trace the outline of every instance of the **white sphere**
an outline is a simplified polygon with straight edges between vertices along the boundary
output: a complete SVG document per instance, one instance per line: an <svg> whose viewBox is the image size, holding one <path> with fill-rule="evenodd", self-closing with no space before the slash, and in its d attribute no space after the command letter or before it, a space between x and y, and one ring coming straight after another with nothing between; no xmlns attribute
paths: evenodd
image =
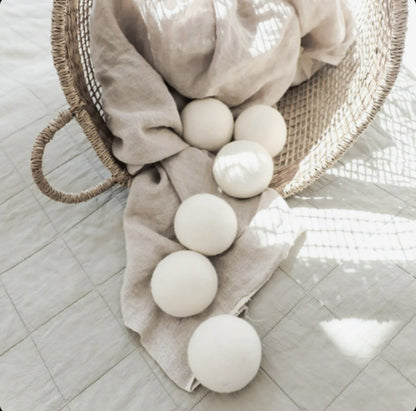
<svg viewBox="0 0 416 411"><path fill-rule="evenodd" d="M175 216L174 225L175 234L180 243L187 248L201 253L208 256L217 255L227 250L232 244L236 237L238 225L236 214L230 205L222 199L214 195L204 193L195 195L185 200L179 207Z"/></svg>
<svg viewBox="0 0 416 411"><path fill-rule="evenodd" d="M187 104L182 111L181 116L183 131L183 137L186 142L193 146L215 152L231 140L234 126L234 119L230 110L225 104L218 100L213 98L205 98L207 99L194 100Z"/></svg>
<svg viewBox="0 0 416 411"><path fill-rule="evenodd" d="M258 143L268 150L272 157L276 156L282 149L286 143L287 133L287 127L284 119L278 110L266 105L254 105L243 111L238 117L235 123L234 134L235 140L250 140Z"/></svg>
<svg viewBox="0 0 416 411"><path fill-rule="evenodd" d="M213 170L214 177L219 187L228 195L238 198L247 198L255 196L263 192L269 185L273 176L273 171L274 167L272 158L268 151L262 146L256 142L245 140L240 140L228 144L219 151L214 161Z"/></svg>
<svg viewBox="0 0 416 411"><path fill-rule="evenodd" d="M193 251L183 250L171 254L160 261L153 273L151 281L151 292L154 300L161 310L170 315L177 317L186 317L198 314L208 307L214 299L217 291L218 283L218 279L215 269L209 260L200 254Z"/></svg>
<svg viewBox="0 0 416 411"><path fill-rule="evenodd" d="M210 318L199 325L192 335L188 345L188 363L196 379L204 386L213 391L221 393L228 393L240 390L248 384L255 376L259 370L261 359L261 342L255 330L246 320L230 315L219 315Z"/></svg>

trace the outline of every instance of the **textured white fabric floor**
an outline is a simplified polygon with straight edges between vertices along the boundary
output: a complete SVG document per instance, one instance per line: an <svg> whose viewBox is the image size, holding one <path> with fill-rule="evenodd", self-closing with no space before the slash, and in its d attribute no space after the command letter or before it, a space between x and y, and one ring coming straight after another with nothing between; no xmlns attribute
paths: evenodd
<svg viewBox="0 0 416 411"><path fill-rule="evenodd" d="M139 339L122 326L119 305L119 293L125 261L122 216L127 194L125 190L116 189L82 205L72 206L55 203L42 196L33 185L30 173L29 160L33 138L65 103L49 53L50 0L4 0L0 6L0 396L2 411L47 410L196 410L293 410L330 411L373 410L412 411L416 404L416 58L409 41L402 71L393 92L375 121L349 153L320 180L289 202L309 229L292 254L250 304L248 317L262 337L264 355L261 370L255 380L242 392L226 396L209 393L202 388L191 394L183 392L168 380L140 346ZM51 181L59 187L74 190L86 188L107 176L76 124L72 122L47 148L46 170ZM415 5L409 0L412 13L410 27L415 39Z"/></svg>

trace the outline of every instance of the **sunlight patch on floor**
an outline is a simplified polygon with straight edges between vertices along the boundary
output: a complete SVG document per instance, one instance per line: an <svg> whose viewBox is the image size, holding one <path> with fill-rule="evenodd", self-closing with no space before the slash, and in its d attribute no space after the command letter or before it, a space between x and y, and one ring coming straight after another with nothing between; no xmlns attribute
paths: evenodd
<svg viewBox="0 0 416 411"><path fill-rule="evenodd" d="M394 334L399 326L399 322L391 320L385 321L369 320L357 318L345 318L341 319L335 319L328 321L321 321L320 326L338 349L345 355L360 363L368 360L374 357L377 353Z"/></svg>

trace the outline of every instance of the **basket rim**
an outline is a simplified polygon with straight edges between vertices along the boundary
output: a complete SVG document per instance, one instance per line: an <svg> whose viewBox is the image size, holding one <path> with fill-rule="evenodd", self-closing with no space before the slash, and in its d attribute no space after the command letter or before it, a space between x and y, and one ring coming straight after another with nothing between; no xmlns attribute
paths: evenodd
<svg viewBox="0 0 416 411"><path fill-rule="evenodd" d="M115 178L119 180L120 184L130 184L132 177L116 158L113 155L111 151L102 140L89 112L86 108L86 104L82 99L81 94L76 86L77 82L71 70L71 58L79 60L79 56L74 56L74 52L67 46L67 29L68 21L73 18L72 23L76 22L76 17L73 12L75 8L73 0L53 0L51 32L51 49L54 65L57 72L62 90L73 114L87 137L95 152L101 161ZM78 42L78 35L75 31L68 34ZM79 0L76 0L76 4L79 5ZM77 48L76 53L80 54Z"/></svg>

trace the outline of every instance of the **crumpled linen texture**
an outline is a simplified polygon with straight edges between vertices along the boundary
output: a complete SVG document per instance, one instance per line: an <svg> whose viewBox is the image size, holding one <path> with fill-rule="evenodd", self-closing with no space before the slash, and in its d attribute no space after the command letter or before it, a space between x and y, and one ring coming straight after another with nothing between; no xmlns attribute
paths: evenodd
<svg viewBox="0 0 416 411"><path fill-rule="evenodd" d="M297 77L307 75L298 69L302 41L303 55L320 63L338 63L350 41L347 35L346 13L340 0L305 1L267 0L95 0L90 21L90 47L96 77L102 88L102 100L107 124L114 135L113 152L134 177L130 190L124 217L127 262L121 294L121 306L125 325L140 335L142 345L176 384L191 392L198 384L187 364L186 351L189 338L200 323L211 316L225 313L240 314L253 295L263 286L286 256L302 229L284 199L270 188L255 198L241 200L228 197L219 190L212 175L213 154L191 147L182 140L181 108L191 99L210 97L218 98L228 105L235 116L251 104L275 104ZM179 204L189 196L202 192L215 194L225 199L236 212L239 226L237 239L231 248L221 255L211 258L219 277L218 293L213 303L202 314L182 319L174 318L162 312L152 300L150 288L151 275L158 262L170 253L183 249L174 236L173 219ZM327 44L327 36L319 30L338 32L335 44ZM317 23L316 18L325 8L326 18ZM340 27L333 28L331 21Z"/></svg>

